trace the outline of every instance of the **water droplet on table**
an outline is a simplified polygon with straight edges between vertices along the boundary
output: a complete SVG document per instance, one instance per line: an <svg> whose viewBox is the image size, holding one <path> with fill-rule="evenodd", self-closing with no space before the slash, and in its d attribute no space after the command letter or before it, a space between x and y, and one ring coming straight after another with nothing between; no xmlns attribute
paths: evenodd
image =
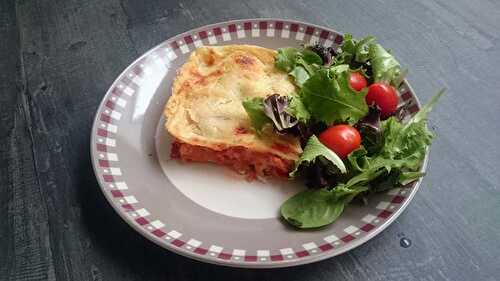
<svg viewBox="0 0 500 281"><path fill-rule="evenodd" d="M400 243L401 247L405 248L409 248L412 244L411 240L405 237L404 237L400 239Z"/></svg>

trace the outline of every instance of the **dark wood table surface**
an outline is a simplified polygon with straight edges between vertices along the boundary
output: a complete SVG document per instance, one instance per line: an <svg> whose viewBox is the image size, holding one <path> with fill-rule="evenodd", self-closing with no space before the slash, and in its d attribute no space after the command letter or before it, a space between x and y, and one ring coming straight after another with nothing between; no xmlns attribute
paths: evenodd
<svg viewBox="0 0 500 281"><path fill-rule="evenodd" d="M410 1L389 0L341 1L320 1L250 0L244 1L86 0L1 0L0 5L0 280L341 280L500 280L500 0L456 1L434 0ZM405 212L385 231L367 243L343 255L310 265L275 270L252 270L228 268L201 263L171 253L146 240L121 220L105 200L94 177L89 154L89 135L94 114L101 99L116 76L139 55L171 36L198 26L225 20L255 17L276 17L303 20L360 36L374 34L384 46L393 50L402 64L410 69L409 80L421 99L425 101L444 86L449 92L439 103L431 115L431 125L437 136L431 150L429 169L418 194ZM403 236L413 242L405 249L399 243Z"/></svg>

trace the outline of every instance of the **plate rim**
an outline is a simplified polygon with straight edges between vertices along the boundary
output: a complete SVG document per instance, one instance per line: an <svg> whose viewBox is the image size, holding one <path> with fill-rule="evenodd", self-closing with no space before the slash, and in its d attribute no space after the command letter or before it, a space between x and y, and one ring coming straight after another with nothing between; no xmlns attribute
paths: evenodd
<svg viewBox="0 0 500 281"><path fill-rule="evenodd" d="M411 192L397 210L386 220L364 236L349 243L335 251L322 252L322 254L314 255L303 258L285 259L278 262L266 262L266 263L238 261L238 262L221 259L211 259L204 255L198 255L184 249L174 246L169 243L161 243L159 239L137 224L125 214L119 205L115 203L110 194L106 190L99 174L96 162L98 153L95 146L97 135L94 133L98 123L100 113L113 89L113 86L140 61L145 58L168 42L177 37L181 38L192 33L197 30L203 29L207 29L236 22L275 21L291 22L330 31L341 35L345 34L332 28L293 19L265 17L266 18L253 18L233 19L200 26L192 28L186 31L172 36L160 42L142 54L134 60L113 80L98 106L93 120L90 137L90 153L93 170L100 189L108 202L119 216L136 231L148 240L165 249L188 258L207 263L223 266L239 268L281 268L307 264L331 258L345 253L364 244L382 232L397 219L410 203L418 191L423 180L423 176L415 182ZM407 89L412 93L415 104L420 110L421 104L414 90L408 81L404 79ZM425 172L428 166L430 147L428 147L421 167L420 172Z"/></svg>

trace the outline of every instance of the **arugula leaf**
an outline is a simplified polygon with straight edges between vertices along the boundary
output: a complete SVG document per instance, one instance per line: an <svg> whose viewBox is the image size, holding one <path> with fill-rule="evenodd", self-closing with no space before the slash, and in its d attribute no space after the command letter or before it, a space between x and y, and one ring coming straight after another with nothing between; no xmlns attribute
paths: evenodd
<svg viewBox="0 0 500 281"><path fill-rule="evenodd" d="M365 101L366 89L360 92L353 91L349 85L349 72L340 73L337 78L331 78L329 74L328 70L320 70L306 81L303 85L301 98L307 109L316 120L324 122L328 124L332 124L337 121L342 122L347 122L351 124L355 123L361 118L367 114L368 108Z"/></svg>
<svg viewBox="0 0 500 281"><path fill-rule="evenodd" d="M262 131L263 127L267 124L271 124L271 120L267 117L265 113L264 108L263 98L259 97L256 97L251 99L247 99L242 102L244 108L250 118L252 126L256 131L259 135Z"/></svg>
<svg viewBox="0 0 500 281"><path fill-rule="evenodd" d="M337 219L343 211L345 206L358 194L366 190L366 187L359 187L351 189L343 187L338 187L331 191L325 189L307 190L299 193L290 198L282 205L280 210L283 218L293 225L299 228L315 228L327 225L331 223Z"/></svg>
<svg viewBox="0 0 500 281"><path fill-rule="evenodd" d="M330 161L343 173L347 172L346 168L342 160L331 150L322 144L317 137L313 135L309 139L300 157L296 163L295 169L290 173L290 176L293 177L295 176L297 172L299 167L303 164L307 164L314 161L318 156L323 156Z"/></svg>
<svg viewBox="0 0 500 281"><path fill-rule="evenodd" d="M403 80L400 78L401 72L400 65L393 55L388 52L379 44L371 44L369 47L369 52L370 62L372 66L373 76L375 82L386 82L391 84L396 87L400 85L395 83Z"/></svg>
<svg viewBox="0 0 500 281"><path fill-rule="evenodd" d="M310 118L310 114L299 96L292 96L292 98L289 105L287 109L287 112L293 116L298 120L301 122L306 123Z"/></svg>

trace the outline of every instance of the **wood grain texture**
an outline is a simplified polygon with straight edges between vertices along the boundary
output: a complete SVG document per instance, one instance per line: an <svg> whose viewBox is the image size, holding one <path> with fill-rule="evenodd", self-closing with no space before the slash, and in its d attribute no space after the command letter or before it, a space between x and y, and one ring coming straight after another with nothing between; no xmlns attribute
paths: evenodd
<svg viewBox="0 0 500 281"><path fill-rule="evenodd" d="M0 5L0 280L337 280L498 280L500 275L500 185L500 67L500 1L466 1L424 0L418 1L377 0L351 1L310 1L260 0L236 1L90 0L4 0ZM136 233L114 213L100 192L91 167L88 145L92 118L102 97L116 76L132 61L142 53L171 36L201 25L232 19L252 17L278 17L302 20L350 32L357 36L374 34L384 46L392 49L403 65L410 69L409 80L422 100L426 100L442 87L447 87L448 93L431 115L431 125L438 136L433 145L428 173L418 194L404 214L384 232L366 244L344 255L310 265L274 270L250 270L226 268L196 262L168 252L154 245ZM399 244L401 236L412 240L412 247L402 248Z"/></svg>

